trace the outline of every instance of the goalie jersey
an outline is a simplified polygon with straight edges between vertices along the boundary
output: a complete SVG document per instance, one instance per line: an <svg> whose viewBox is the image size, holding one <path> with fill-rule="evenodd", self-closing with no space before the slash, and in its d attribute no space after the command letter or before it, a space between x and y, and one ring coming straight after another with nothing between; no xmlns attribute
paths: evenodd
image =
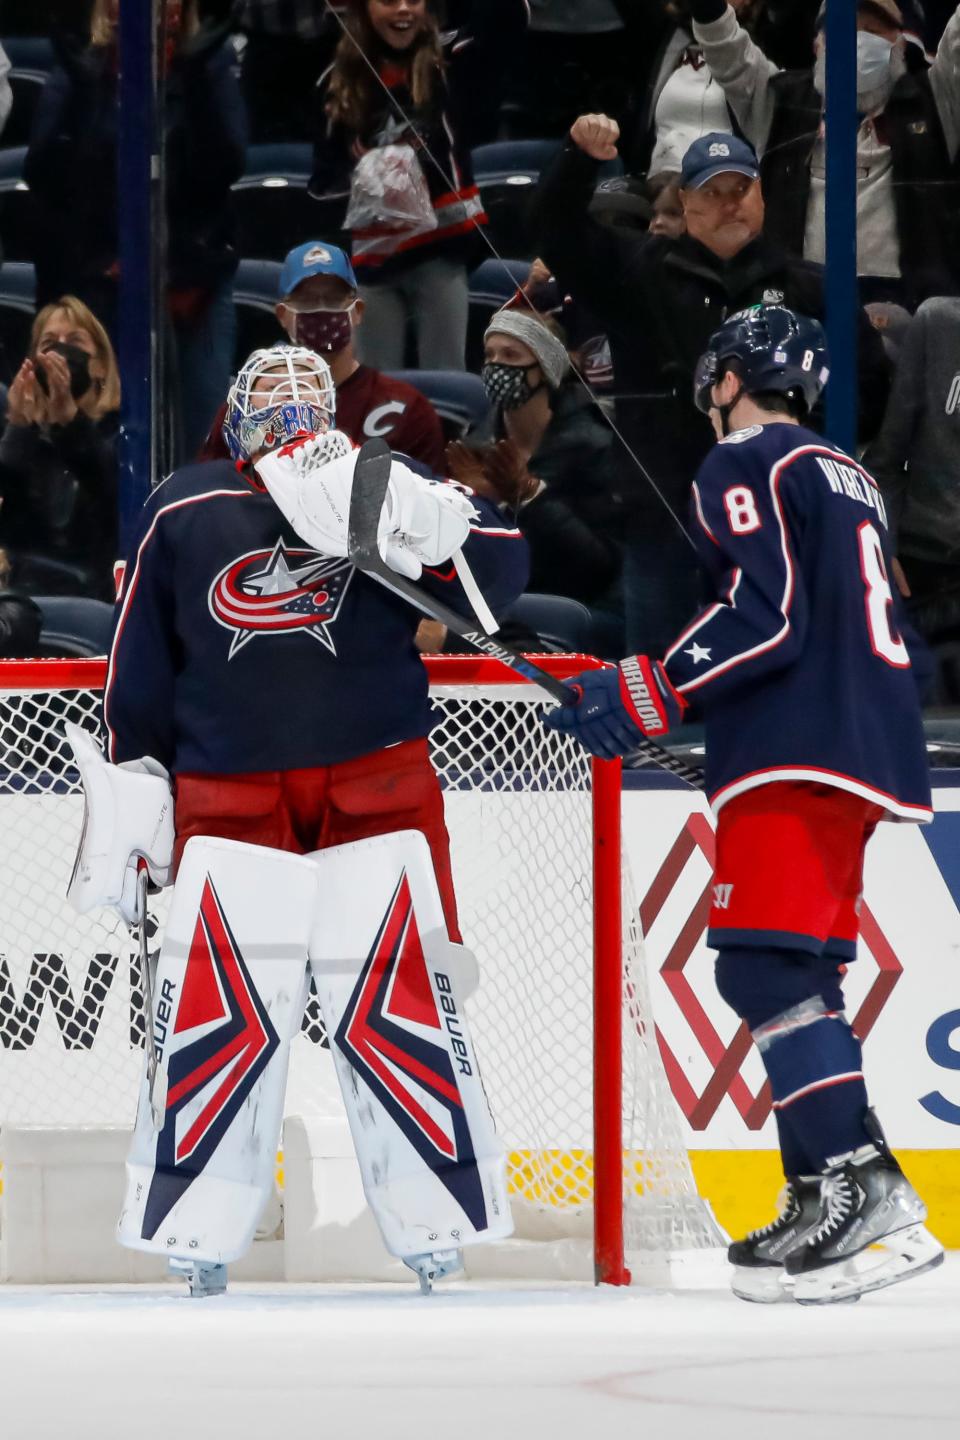
<svg viewBox="0 0 960 1440"><path fill-rule="evenodd" d="M117 763L150 754L174 773L235 774L327 766L428 734L433 722L426 671L412 640L420 618L413 608L344 560L310 550L294 532L252 471L227 461L186 466L167 479L147 500L130 552L118 605L104 701L110 759ZM523 592L528 570L526 542L492 504L473 496L476 513L463 552L492 611L499 612ZM423 572L420 584L455 609L472 614L452 564Z"/></svg>
<svg viewBox="0 0 960 1440"><path fill-rule="evenodd" d="M899 624L900 603L892 583L885 508L876 482L855 461L803 427L776 423L736 432L715 447L700 468L692 493L692 521L699 554L708 576L711 602L682 633L664 658L668 676L681 695L702 712L706 724L707 788L715 809L737 794L767 782L797 780L828 784L856 793L886 808L889 817L923 821L932 816L928 770L917 687Z"/></svg>

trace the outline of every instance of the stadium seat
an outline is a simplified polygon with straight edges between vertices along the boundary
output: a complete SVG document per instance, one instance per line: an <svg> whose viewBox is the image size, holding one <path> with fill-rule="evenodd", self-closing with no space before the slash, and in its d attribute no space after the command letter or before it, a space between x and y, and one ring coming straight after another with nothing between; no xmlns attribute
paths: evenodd
<svg viewBox="0 0 960 1440"><path fill-rule="evenodd" d="M489 407L485 390L478 376L467 372L404 370L390 373L414 387L430 400L441 419L447 439L460 439L485 420Z"/></svg>
<svg viewBox="0 0 960 1440"><path fill-rule="evenodd" d="M55 62L54 50L50 40L41 36L17 36L3 40L4 48L11 63L9 78L13 95L13 106L3 133L3 140L6 146L26 145L30 136L33 116L40 93Z"/></svg>
<svg viewBox="0 0 960 1440"><path fill-rule="evenodd" d="M277 343L282 337L275 315L281 263L274 260L242 260L239 265L233 283L233 298L237 321L237 332L235 362L238 367L253 350Z"/></svg>
<svg viewBox="0 0 960 1440"><path fill-rule="evenodd" d="M109 651L113 625L114 607L103 601L87 597L57 596L35 596L36 601L43 613L43 623L40 640L41 658L76 658L106 655Z"/></svg>
<svg viewBox="0 0 960 1440"><path fill-rule="evenodd" d="M605 659L619 659L623 652L623 626L616 616L591 609L580 601L568 597L527 592L509 607L504 618L515 622L534 632L553 651L595 655Z"/></svg>
<svg viewBox="0 0 960 1440"><path fill-rule="evenodd" d="M473 171L489 220L489 238L500 255L522 253L529 248L525 212L531 190L541 171L556 152L560 143L556 140L516 140L497 142L476 147L472 153Z"/></svg>
<svg viewBox="0 0 960 1440"><path fill-rule="evenodd" d="M253 145L248 149L246 173L232 186L240 252L251 257L280 260L290 249L315 235L322 236L332 243L340 244L340 232L331 233L324 222L329 215L329 206L309 198L307 188L312 168L312 147L304 143Z"/></svg>
<svg viewBox="0 0 960 1440"><path fill-rule="evenodd" d="M35 273L33 264L9 261L0 265L0 344L4 353L0 360L0 370L5 365L7 373L0 378L11 379L28 349L30 332L35 312Z"/></svg>
<svg viewBox="0 0 960 1440"><path fill-rule="evenodd" d="M26 151L25 144L0 148L0 246L4 259L26 261L33 257L33 237L29 187L23 174Z"/></svg>
<svg viewBox="0 0 960 1440"><path fill-rule="evenodd" d="M470 275L468 284L469 309L467 349L467 366L478 371L483 359L483 336L492 314L510 300L527 278L531 261L514 259L504 260L490 258L482 262Z"/></svg>

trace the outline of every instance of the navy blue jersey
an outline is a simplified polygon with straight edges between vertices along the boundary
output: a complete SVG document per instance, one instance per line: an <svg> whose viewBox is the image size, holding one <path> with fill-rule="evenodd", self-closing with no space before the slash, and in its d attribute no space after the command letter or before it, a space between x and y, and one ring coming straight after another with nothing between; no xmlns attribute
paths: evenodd
<svg viewBox="0 0 960 1440"><path fill-rule="evenodd" d="M187 466L175 473L148 498L130 553L118 606L104 701L110 758L116 762L151 754L176 773L236 774L330 765L428 734L434 720L425 668L412 641L420 614L346 561L317 553L299 539L263 487L228 461ZM463 551L490 606L496 613L522 592L527 578L527 544L492 505L474 496L477 515ZM423 571L421 585L455 608L471 613L452 566Z"/></svg>
<svg viewBox="0 0 960 1440"><path fill-rule="evenodd" d="M892 592L886 513L877 485L861 466L805 428L778 423L738 431L716 446L701 466L692 492L693 529L714 600L684 631L664 658L669 677L680 693L703 710L707 739L707 787L714 807L752 787L781 779L828 783L864 796L902 819L930 818L930 788L919 700L907 650L898 627L899 598Z"/></svg>

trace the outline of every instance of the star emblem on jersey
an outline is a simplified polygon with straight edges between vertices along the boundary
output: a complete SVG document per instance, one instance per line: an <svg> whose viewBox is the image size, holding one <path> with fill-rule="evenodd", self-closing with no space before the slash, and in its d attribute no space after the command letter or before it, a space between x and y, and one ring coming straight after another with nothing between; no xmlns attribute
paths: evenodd
<svg viewBox="0 0 960 1440"><path fill-rule="evenodd" d="M226 565L212 582L208 597L209 610L218 623L233 632L228 659L232 658L254 638L299 633L306 634L337 654L331 630L354 572L349 560L327 556L306 548L288 547L281 538L272 549L249 552Z"/></svg>
<svg viewBox="0 0 960 1440"><path fill-rule="evenodd" d="M408 878L404 871L388 905L369 954L346 1007L335 1037L337 1047L379 1100L411 1145L458 1203L478 1231L488 1226L482 1185L451 1055L444 1041L444 1022L421 944ZM450 982L438 974L435 982Z"/></svg>
<svg viewBox="0 0 960 1440"><path fill-rule="evenodd" d="M711 649L707 647L703 647L694 642L691 646L685 649L683 653L690 656L693 664L698 664L704 661L709 661L711 657Z"/></svg>
<svg viewBox="0 0 960 1440"><path fill-rule="evenodd" d="M279 1038L254 985L209 875L205 881L179 997L173 1000L174 1017L157 1034L158 1043L168 1050L165 1123L157 1141L156 1166L143 1216L142 1234L151 1239L168 1213L207 1164L279 1046Z"/></svg>

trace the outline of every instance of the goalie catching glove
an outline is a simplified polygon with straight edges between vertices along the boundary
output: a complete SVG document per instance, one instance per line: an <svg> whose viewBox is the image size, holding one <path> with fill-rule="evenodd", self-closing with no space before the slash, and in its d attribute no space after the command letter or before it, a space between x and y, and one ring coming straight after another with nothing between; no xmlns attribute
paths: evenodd
<svg viewBox="0 0 960 1440"><path fill-rule="evenodd" d="M550 711L543 717L547 728L573 735L591 753L605 759L613 759L635 750L640 736L661 737L680 722L687 703L672 686L661 663L646 656L627 657L615 667L583 672L568 682L579 693L575 702Z"/></svg>
<svg viewBox="0 0 960 1440"><path fill-rule="evenodd" d="M264 456L254 465L270 496L301 539L322 554L348 557L348 525L353 477L359 450L330 457L331 434L300 439ZM413 580L419 580L423 566L435 566L451 559L466 541L475 509L467 495L453 485L422 476L394 457L378 531L378 545L383 560L392 570Z"/></svg>

